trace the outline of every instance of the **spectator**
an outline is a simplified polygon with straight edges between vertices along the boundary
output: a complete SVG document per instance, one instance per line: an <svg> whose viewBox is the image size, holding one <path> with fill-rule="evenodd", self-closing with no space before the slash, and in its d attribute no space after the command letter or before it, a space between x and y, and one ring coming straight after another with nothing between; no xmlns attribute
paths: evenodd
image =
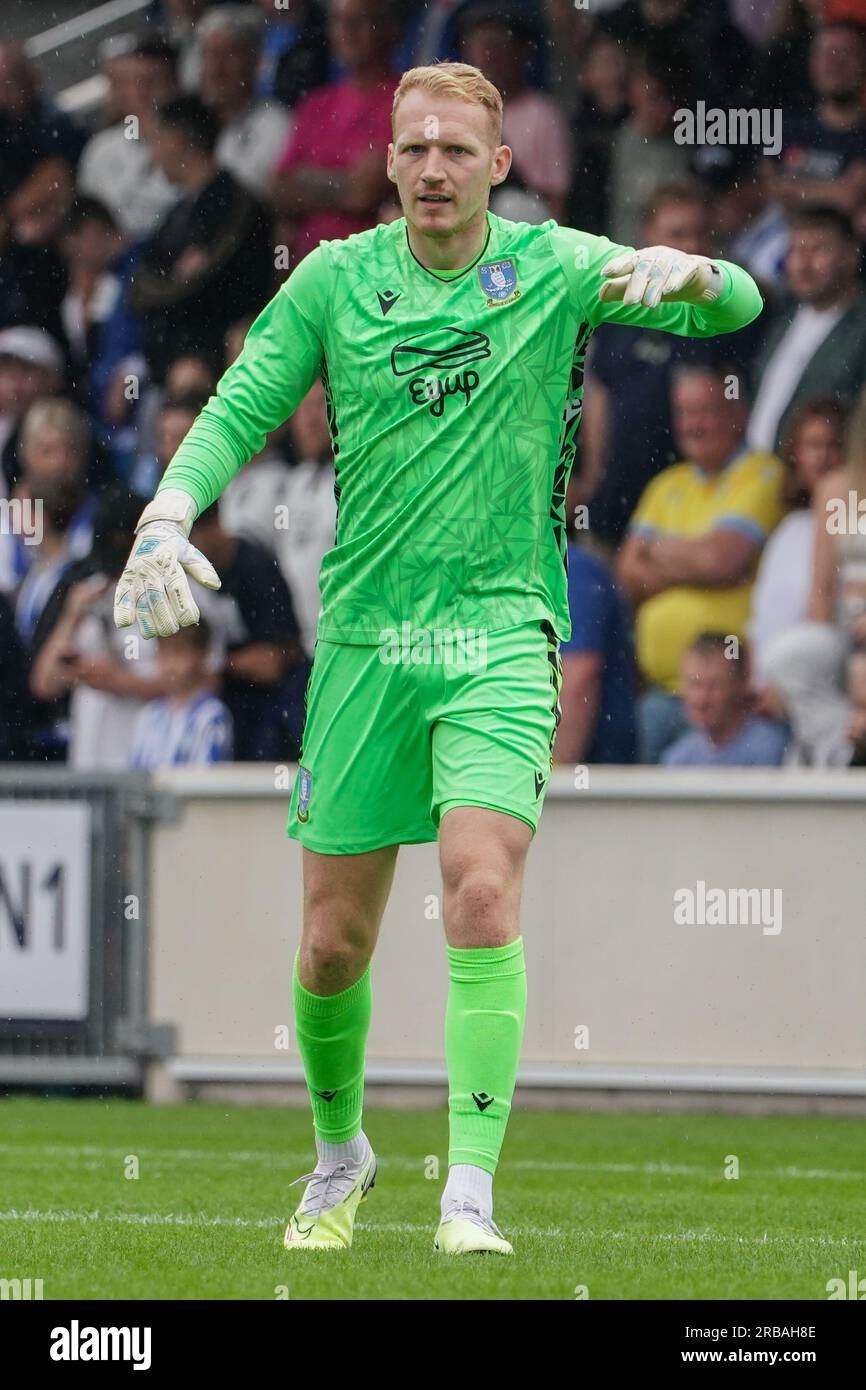
<svg viewBox="0 0 866 1390"><path fill-rule="evenodd" d="M608 186L614 138L629 115L628 87L631 52L627 47L599 28L590 40L580 70L581 105L572 122L573 138L579 151L576 174L572 181L566 220L569 225L597 234L606 234L608 225Z"/></svg>
<svg viewBox="0 0 866 1390"><path fill-rule="evenodd" d="M105 326L114 311L122 291L122 280L118 263L122 242L116 223L107 208L95 198L80 197L72 204L61 233L60 248L67 267L68 287L61 305L61 314L72 367L72 384L81 403L90 410L94 405L91 394L91 372L97 370L102 355Z"/></svg>
<svg viewBox="0 0 866 1390"><path fill-rule="evenodd" d="M159 673L170 693L149 702L138 716L133 732L128 765L133 770L149 771L171 766L201 766L232 759L232 719L226 707L211 691L211 678L207 664L212 632L206 619L202 617L197 625L182 628L171 637L157 639Z"/></svg>
<svg viewBox="0 0 866 1390"><path fill-rule="evenodd" d="M281 219L279 239L290 247L293 264L298 262L323 239L340 239L369 227L381 202L390 191L381 150L390 141L393 94L397 79L391 65L391 52L398 33L396 5L390 0L333 0L329 26L334 57L345 71L345 77L309 93L297 107L295 130L280 162L272 196Z"/></svg>
<svg viewBox="0 0 866 1390"><path fill-rule="evenodd" d="M18 433L21 421L33 403L39 398L53 394L62 388L64 373L64 356L58 343L45 331L36 327L21 325L0 331L0 461L0 496L8 494L19 475L18 448Z"/></svg>
<svg viewBox="0 0 866 1390"><path fill-rule="evenodd" d="M199 21L214 0L162 0L167 38L178 53L178 74L181 91L190 93L198 89L200 83L202 62L198 30Z"/></svg>
<svg viewBox="0 0 866 1390"><path fill-rule="evenodd" d="M748 766L764 767L781 765L788 739L785 727L751 712L748 690L746 647L732 652L730 638L710 631L700 635L688 648L682 657L682 694L684 717L690 728L664 750L660 761L665 765L679 767Z"/></svg>
<svg viewBox="0 0 866 1390"><path fill-rule="evenodd" d="M642 211L653 193L663 183L684 178L689 174L690 156L686 146L675 144L672 137L674 112L680 107L689 104L692 79L684 55L677 49L658 51L649 49L637 58L629 76L628 91L631 115L618 129L613 141L610 180L610 235L615 242L629 246L637 245Z"/></svg>
<svg viewBox="0 0 866 1390"><path fill-rule="evenodd" d="M605 565L571 539L568 546L568 600L572 623L572 637L560 646L563 674L560 695L561 716L554 746L555 761L565 764L601 763L627 764L635 762L635 673L630 620L621 596Z"/></svg>
<svg viewBox="0 0 866 1390"><path fill-rule="evenodd" d="M150 141L156 110L177 93L176 51L163 39L155 36L139 40L132 51L112 59L117 96L123 103L122 113L116 123L91 137L84 151L78 171L78 189L81 194L97 199L108 208L125 236L134 240L150 236L182 194L181 186L171 181L155 161Z"/></svg>
<svg viewBox="0 0 866 1390"><path fill-rule="evenodd" d="M749 448L759 451L778 451L794 410L808 397L833 396L853 400L866 377L866 301L860 277L860 248L846 216L832 208L803 209L791 217L792 242L785 265L793 302L771 319L756 365L757 390L747 432Z"/></svg>
<svg viewBox="0 0 866 1390"><path fill-rule="evenodd" d="M790 244L790 230L786 217L778 204L766 200L759 171L762 157L741 148L734 154L730 148L707 146L705 151L715 154L716 162L703 161L702 178L710 190L712 199L712 229L715 237L724 248L727 258L749 270L762 289L777 297L782 294L785 283L785 263ZM724 151L725 159L719 157Z"/></svg>
<svg viewBox="0 0 866 1390"><path fill-rule="evenodd" d="M215 151L217 162L254 196L263 199L268 197L278 160L289 136L292 121L288 111L278 102L258 98L255 94L255 81L260 57L264 20L260 13L249 5L225 4L209 11L199 23L198 32L202 53L200 93L203 102L218 117L220 132Z"/></svg>
<svg viewBox="0 0 866 1390"><path fill-rule="evenodd" d="M763 663L767 679L786 712L794 734L794 753L798 762L818 766L847 766L862 754L862 723L847 694L856 682L859 701L859 666L855 665L850 682L846 670L852 654L866 650L866 533L859 528L866 505L866 391L860 397L847 425L844 468L826 473L814 488L815 540L807 622L785 630L765 648Z"/></svg>
<svg viewBox="0 0 866 1390"><path fill-rule="evenodd" d="M804 402L792 418L789 437L782 455L786 465L785 502L791 509L770 537L763 551L755 582L749 631L753 680L760 693L766 690L762 653L780 633L806 620L812 573L812 559L815 541L815 514L811 505L816 486L830 472L839 470L843 460L843 442L847 411L833 397Z"/></svg>
<svg viewBox="0 0 866 1390"><path fill-rule="evenodd" d="M288 0L278 9L271 0L255 0L266 20L256 85L256 96L261 100L274 99L291 109L312 89L325 83L328 77L329 55L326 17L319 0Z"/></svg>
<svg viewBox="0 0 866 1390"><path fill-rule="evenodd" d="M140 513L140 501L114 483L99 498L94 518L92 550L66 569L42 610L31 644L30 691L60 726L68 725L68 762L78 770L123 770L127 764L129 744L136 719L146 701L166 693L165 681L156 668L156 641L119 631L113 622L113 594L133 541L135 524Z"/></svg>
<svg viewBox="0 0 866 1390"><path fill-rule="evenodd" d="M162 104L152 134L154 157L167 176L183 186L186 196L167 216L147 245L129 287L129 306L144 321L144 348L155 382L161 383L170 360L184 353L205 353L218 359L227 326L246 313L259 313L273 287L273 251L269 222L260 205L224 170L218 170L213 155L218 133L218 120L196 97L187 96Z"/></svg>
<svg viewBox="0 0 866 1390"><path fill-rule="evenodd" d="M831 206L853 219L866 198L866 114L863 107L863 93L866 80L866 30L855 24L822 25L813 36L810 47L809 68L810 83L817 99L814 111L786 117L783 126L783 147L778 161L764 161L764 180L766 195L778 201L787 212L795 212L805 204Z"/></svg>
<svg viewBox="0 0 866 1390"><path fill-rule="evenodd" d="M679 692L682 654L701 632L715 631L744 640L755 568L764 542L782 516L783 465L776 457L744 450L742 441L746 414L745 398L727 399L727 386L736 375L721 365L713 367L680 367L675 375L672 394L675 433L684 461L664 470L647 486L636 511L617 564L620 582L637 609L636 629L638 666L649 688L638 698L639 760L654 763L684 725Z"/></svg>
<svg viewBox="0 0 866 1390"><path fill-rule="evenodd" d="M39 94L38 76L18 44L0 44L0 198L14 238L19 243L44 245L56 234L73 194L75 171L84 142L83 135L67 116Z"/></svg>
<svg viewBox="0 0 866 1390"><path fill-rule="evenodd" d="M141 497L151 498L164 471L194 420L209 398L210 388L202 392L194 388L189 391L174 393L167 390L161 401L155 421L154 434L154 452L142 452L137 460L131 476L131 486L134 493Z"/></svg>
<svg viewBox="0 0 866 1390"><path fill-rule="evenodd" d="M32 716L32 708L27 698L25 653L15 629L13 611L8 599L0 593L0 686L0 761L12 761L26 758L28 753L28 737Z"/></svg>
<svg viewBox="0 0 866 1390"><path fill-rule="evenodd" d="M303 693L308 667L300 648L297 622L288 590L275 558L262 547L250 541L229 535L221 525L216 503L200 514L192 529L190 540L207 554L223 580L218 593L196 591L199 606L227 647L221 694L232 715L235 729L234 756L239 760L289 761L297 755L303 720Z"/></svg>
<svg viewBox="0 0 866 1390"><path fill-rule="evenodd" d="M308 657L312 658L320 609L319 574L323 555L334 546L336 521L335 480L332 446L328 427L324 388L318 380L290 417L289 424L298 463L289 469L273 452L250 463L229 485L221 500L221 517L225 528L233 533L248 535L276 555L299 621L301 643Z"/></svg>
<svg viewBox="0 0 866 1390"><path fill-rule="evenodd" d="M678 364L709 364L738 355L747 360L755 338L749 329L721 339L691 339L626 325L602 326L596 331L587 360L587 379L581 427L581 466L572 485L572 503L589 502L589 518L593 539L609 549L619 544L643 489L658 472L676 460L670 409L671 377ZM640 237L641 245L674 245L688 254L712 254L706 195L698 185L684 182L662 185L652 196Z"/></svg>
<svg viewBox="0 0 866 1390"><path fill-rule="evenodd" d="M730 107L748 103L754 83L752 49L741 33L730 22L727 5L707 5L701 0L627 0L600 19L603 27L621 41L642 48L654 47L660 55L676 47L693 54L712 56L701 72L701 94L709 106Z"/></svg>
<svg viewBox="0 0 866 1390"><path fill-rule="evenodd" d="M460 21L462 60L480 69L504 96L503 142L514 151L507 186L494 192L490 211L514 220L539 223L553 217L562 222L573 171L572 141L567 121L550 96L527 85L527 72L530 50L539 40L539 28L516 7L485 0L465 8Z"/></svg>
<svg viewBox="0 0 866 1390"><path fill-rule="evenodd" d="M35 401L22 421L20 446L23 472L14 494L35 504L41 521L42 537L37 545L28 544L22 536L16 536L16 571L21 580L17 592L15 614L16 628L23 642L29 645L43 606L65 569L73 560L87 553L91 546L96 499L86 483L92 429L85 414L71 402L60 397Z"/></svg>

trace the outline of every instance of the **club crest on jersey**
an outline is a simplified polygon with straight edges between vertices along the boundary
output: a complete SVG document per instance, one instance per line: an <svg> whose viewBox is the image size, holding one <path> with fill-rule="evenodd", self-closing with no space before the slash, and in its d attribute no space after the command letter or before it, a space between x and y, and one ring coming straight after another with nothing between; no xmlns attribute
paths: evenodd
<svg viewBox="0 0 866 1390"><path fill-rule="evenodd" d="M493 307L511 302L519 296L520 292L517 288L517 272L513 258L507 258L503 260L483 264L478 267L478 274L481 287L487 298L487 307Z"/></svg>
<svg viewBox="0 0 866 1390"><path fill-rule="evenodd" d="M299 793L297 813L299 821L304 822L308 821L312 784L312 775L310 771L301 765L298 770L299 780Z"/></svg>

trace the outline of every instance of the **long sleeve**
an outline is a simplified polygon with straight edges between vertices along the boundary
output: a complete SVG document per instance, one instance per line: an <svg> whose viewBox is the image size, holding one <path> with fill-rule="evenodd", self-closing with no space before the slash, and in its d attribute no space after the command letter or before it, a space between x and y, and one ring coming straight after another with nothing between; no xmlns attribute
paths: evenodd
<svg viewBox="0 0 866 1390"><path fill-rule="evenodd" d="M327 287L324 247L319 247L300 264L259 315L250 328L241 354L219 381L216 392L201 411L171 461L156 491L179 489L194 498L199 513L216 500L237 472L263 448L267 435L290 416L312 385L321 370Z"/></svg>
<svg viewBox="0 0 866 1390"><path fill-rule="evenodd" d="M551 230L551 242L568 281L576 311L594 327L605 321L666 331L682 336L704 338L732 332L749 324L761 313L763 302L759 289L749 273L735 264L714 258L725 279L725 288L717 300L710 304L697 306L665 302L652 310L641 305L625 306L621 301L603 302L597 296L602 282L601 269L611 259L631 252L634 248L619 245L605 238L558 226Z"/></svg>

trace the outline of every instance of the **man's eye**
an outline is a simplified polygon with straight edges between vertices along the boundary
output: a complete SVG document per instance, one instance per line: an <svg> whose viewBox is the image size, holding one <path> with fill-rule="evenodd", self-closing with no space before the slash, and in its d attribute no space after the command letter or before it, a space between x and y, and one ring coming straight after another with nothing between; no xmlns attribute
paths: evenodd
<svg viewBox="0 0 866 1390"><path fill-rule="evenodd" d="M460 154L467 153L467 150L463 147L454 145L449 148L449 153L455 153Z"/></svg>

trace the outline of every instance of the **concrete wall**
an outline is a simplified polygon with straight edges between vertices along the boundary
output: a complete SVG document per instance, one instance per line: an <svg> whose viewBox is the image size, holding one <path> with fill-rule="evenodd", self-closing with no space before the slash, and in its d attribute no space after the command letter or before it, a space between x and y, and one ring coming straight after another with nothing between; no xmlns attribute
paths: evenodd
<svg viewBox="0 0 866 1390"><path fill-rule="evenodd" d="M556 773L528 865L523 918L530 991L522 1076L552 1086L651 1085L720 1089L787 1088L866 1093L865 774L800 772L704 773L590 768L588 787L575 791L570 774ZM300 933L301 851L284 833L288 793L274 791L274 770L235 766L204 776L179 772L160 775L159 786L177 799L178 818L156 824L152 840L148 899L150 1019L177 1026L177 1054L168 1070L176 1079L296 1080L300 1073L291 1024L290 967ZM441 1080L447 970L438 900L437 846L403 847L373 967L374 1015L369 1047L371 1077ZM673 895L701 880L711 889L765 889L777 916L738 925L677 925ZM289 1029L289 1052L274 1045L281 1024ZM588 1029L588 1047L574 1047L578 1028Z"/></svg>

